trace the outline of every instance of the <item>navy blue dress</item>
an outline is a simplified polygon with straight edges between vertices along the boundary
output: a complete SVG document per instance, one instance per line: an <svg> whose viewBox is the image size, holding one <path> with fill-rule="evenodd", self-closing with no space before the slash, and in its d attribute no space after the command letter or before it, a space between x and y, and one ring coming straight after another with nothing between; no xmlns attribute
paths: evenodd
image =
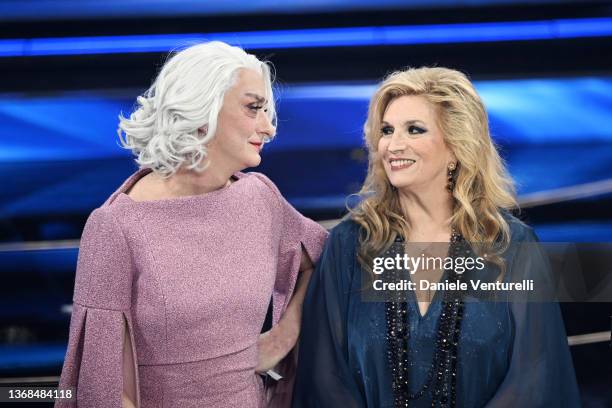
<svg viewBox="0 0 612 408"><path fill-rule="evenodd" d="M308 289L303 309L301 337L299 344L298 370L292 407L377 407L393 407L393 395L390 370L387 361L385 302L363 302L361 296L361 268L357 260L359 225L346 219L332 230ZM553 302L505 302L465 301L457 361L457 407L580 407L580 400L567 340L558 304ZM408 348L410 367L409 390L414 393L425 382L434 352L438 320L442 306L442 294L437 291L425 315L421 316L414 293L410 292L407 306L409 334ZM507 267L504 279L529 279L531 271L539 269L544 261L541 253L532 250L519 253L510 249L504 255ZM512 242L538 242L533 230L508 214ZM431 397L427 392L422 398L412 401L411 407L431 407Z"/></svg>

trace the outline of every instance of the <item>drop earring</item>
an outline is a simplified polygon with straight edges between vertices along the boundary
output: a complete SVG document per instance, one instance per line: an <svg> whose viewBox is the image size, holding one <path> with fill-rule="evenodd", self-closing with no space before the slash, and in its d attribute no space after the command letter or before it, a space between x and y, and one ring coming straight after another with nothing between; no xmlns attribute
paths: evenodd
<svg viewBox="0 0 612 408"><path fill-rule="evenodd" d="M447 170L447 183L446 187L451 195L454 189L456 180L457 164L453 162L452 162L448 165Z"/></svg>

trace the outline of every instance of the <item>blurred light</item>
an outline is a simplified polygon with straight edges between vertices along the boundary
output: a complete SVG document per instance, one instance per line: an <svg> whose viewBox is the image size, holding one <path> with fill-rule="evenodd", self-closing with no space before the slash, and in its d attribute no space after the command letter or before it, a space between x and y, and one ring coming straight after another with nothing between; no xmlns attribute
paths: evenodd
<svg viewBox="0 0 612 408"><path fill-rule="evenodd" d="M420 44L540 40L547 40L571 38L612 36L612 18L593 18L589 19L577 19L484 23L448 24L433 25L337 28L239 32L181 34L51 38L15 39L0 40L0 57L18 57L29 56L164 52L202 42L214 40L222 41L248 49L276 49L320 47L401 45Z"/></svg>
<svg viewBox="0 0 612 408"><path fill-rule="evenodd" d="M335 13L356 11L407 10L423 8L437 8L442 12L449 8L482 8L494 5L509 5L516 4L522 6L527 4L576 3L582 0L412 0L408 1L404 0L293 0L289 1L265 0L244 1L240 0L154 0L35 0L1 0L0 5L0 21L62 20L77 19L116 18L171 17L184 16L188 17L229 15L238 16L269 14L297 14L331 12Z"/></svg>
<svg viewBox="0 0 612 408"><path fill-rule="evenodd" d="M86 214L101 203L135 169L130 152L117 145L117 116L122 110L127 116L133 107L135 90L124 93L80 92L41 96L25 94L0 95L0 172L12 185L0 191L0 214L5 217L35 217L53 214ZM474 81L487 109L492 133L521 194L560 189L610 179L612 163L612 129L609 125L612 108L612 77L551 78ZM377 85L371 83L355 84L293 84L282 87L277 92L279 120L278 137L265 148L262 171L274 175L292 204L299 208L320 211L343 208L346 194L355 191L365 173L365 163L356 150L363 146L363 123L367 115L368 102ZM302 167L307 163L317 163L308 169L305 184L286 176L288 166ZM67 232L38 228L42 235L59 233L63 239ZM5 236L19 236L9 225ZM0 256L0 265L11 265L7 261ZM32 258L32 263L46 260Z"/></svg>
<svg viewBox="0 0 612 408"><path fill-rule="evenodd" d="M497 141L506 145L512 144L543 145L566 143L611 143L612 129L608 124L612 107L612 77L584 77L580 78L552 78L475 81L475 85L486 105L492 132ZM50 96L0 95L0 163L10 161L57 160L77 160L116 157L132 157L129 151L118 146L117 128L119 112L128 116L133 109L134 95L106 95L94 92L77 92ZM286 151L309 149L354 148L362 145L363 122L367 114L368 101L376 89L376 84L325 84L286 85L277 91L279 116L278 137L266 147L266 151ZM71 120L65 121L66 115L70 115Z"/></svg>

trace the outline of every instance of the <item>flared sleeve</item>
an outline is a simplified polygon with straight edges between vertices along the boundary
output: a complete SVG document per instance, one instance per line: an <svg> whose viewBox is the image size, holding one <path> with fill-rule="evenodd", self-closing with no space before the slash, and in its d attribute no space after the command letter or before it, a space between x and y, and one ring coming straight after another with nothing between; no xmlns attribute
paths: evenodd
<svg viewBox="0 0 612 408"><path fill-rule="evenodd" d="M532 299L521 295L519 299L511 302L511 309L514 327L514 334L509 369L501 385L486 407L490 408L503 407L561 407L573 408L581 406L579 394L563 321L558 303L552 301L554 288L550 265L546 256L538 243L538 239L531 228L522 225L524 238L518 245L509 273L514 281L525 279L533 280L535 292Z"/></svg>
<svg viewBox="0 0 612 408"><path fill-rule="evenodd" d="M328 234L324 228L314 221L301 215L283 196L271 180L261 173L251 173L264 182L272 196L271 200L275 209L276 231L279 241L279 247L276 278L273 296L273 324L277 323L289 302L296 284L303 248L314 264L317 262Z"/></svg>
<svg viewBox="0 0 612 408"><path fill-rule="evenodd" d="M121 407L123 386L123 342L126 326L131 339L131 344L134 344L130 307L131 301L133 267L130 251L121 228L107 206L94 210L88 219L81 240L78 259L68 346L59 385L60 389L72 389L74 397L69 400L57 401L55 407ZM137 385L137 369L135 353L133 351L134 371Z"/></svg>
<svg viewBox="0 0 612 408"><path fill-rule="evenodd" d="M307 253L314 265L319 259L323 246L328 234L326 230L316 222L301 215L283 196L271 180L261 173L251 173L263 182L273 208L275 224L274 228L278 241L277 268L272 297L272 324L276 326L285 311L291 299L297 281L303 250ZM267 393L268 408L279 407L288 407L290 403L294 384L297 361L297 355L295 347L274 369L284 377L280 382L268 382Z"/></svg>
<svg viewBox="0 0 612 408"><path fill-rule="evenodd" d="M356 240L354 234L346 233L344 223L332 231L325 245L320 261L311 279L303 307L302 327L299 344L298 372L293 398L293 408L332 408L339 407L354 408L367 406L348 365L347 321L350 284L354 262Z"/></svg>

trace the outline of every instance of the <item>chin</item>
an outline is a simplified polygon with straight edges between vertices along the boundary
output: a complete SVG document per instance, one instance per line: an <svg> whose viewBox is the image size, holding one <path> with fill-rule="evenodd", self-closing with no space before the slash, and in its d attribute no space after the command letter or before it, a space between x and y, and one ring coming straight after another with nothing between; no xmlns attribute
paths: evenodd
<svg viewBox="0 0 612 408"><path fill-rule="evenodd" d="M391 176L387 175L389 181L391 185L398 189L401 189L409 187L413 184L412 181L407 179L407 177L403 177L398 175L393 175Z"/></svg>
<svg viewBox="0 0 612 408"><path fill-rule="evenodd" d="M261 162L261 157L258 155L250 157L245 161L246 167L257 167Z"/></svg>
<svg viewBox="0 0 612 408"><path fill-rule="evenodd" d="M391 182L391 185L397 189L398 190L410 189L411 185L411 183L397 183Z"/></svg>

